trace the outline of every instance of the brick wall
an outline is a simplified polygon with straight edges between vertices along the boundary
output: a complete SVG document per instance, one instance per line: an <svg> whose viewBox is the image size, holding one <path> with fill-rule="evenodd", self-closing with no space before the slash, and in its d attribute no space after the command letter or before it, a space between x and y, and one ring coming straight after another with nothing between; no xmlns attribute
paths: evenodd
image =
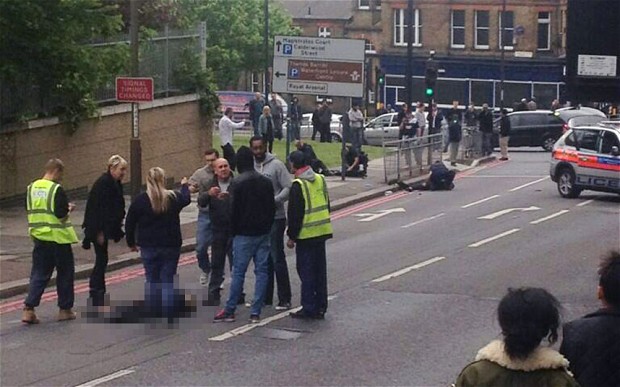
<svg viewBox="0 0 620 387"><path fill-rule="evenodd" d="M129 150L131 131L131 118L130 105L119 105L102 109L100 117L84 121L73 135L68 134L66 126L53 119L33 121L18 127L5 129L0 136L1 141L0 170L0 204L9 204L22 198L27 185L42 175L42 168L47 160L54 157L62 159L66 166L63 186L68 190L81 189L83 193L105 169L108 158L113 154L118 153L130 161ZM212 128L200 115L198 102L194 95L162 99L141 105L140 118L140 134L142 149L142 175L144 179L149 168L159 166L165 169L168 176L178 181L184 176L190 176L196 168L201 166L204 149L212 145Z"/></svg>

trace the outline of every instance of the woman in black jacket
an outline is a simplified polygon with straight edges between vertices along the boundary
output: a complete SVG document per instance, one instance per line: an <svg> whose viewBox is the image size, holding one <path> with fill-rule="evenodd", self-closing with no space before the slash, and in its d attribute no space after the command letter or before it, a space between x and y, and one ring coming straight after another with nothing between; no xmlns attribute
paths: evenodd
<svg viewBox="0 0 620 387"><path fill-rule="evenodd" d="M137 251L139 246L144 267L146 280L145 289L145 299L148 310L155 315L172 316L176 307L175 300L174 278L177 273L178 264L182 242L179 214L183 208L190 204L191 200L187 177L181 179L181 191L173 191L165 189L165 173L162 168L156 167L149 170L147 178L147 192L142 193L136 197L129 208L126 222L127 244L133 251ZM136 230L138 233L136 241Z"/></svg>
<svg viewBox="0 0 620 387"><path fill-rule="evenodd" d="M105 275L108 262L108 240L120 241L124 236L122 225L125 214L125 204L124 200L122 182L127 170L127 161L119 155L114 155L109 158L107 171L100 176L91 188L86 205L83 227L85 236L83 243L84 249L89 249L92 242L95 252L95 264L89 280L89 306L99 307L106 304L105 300L106 296Z"/></svg>

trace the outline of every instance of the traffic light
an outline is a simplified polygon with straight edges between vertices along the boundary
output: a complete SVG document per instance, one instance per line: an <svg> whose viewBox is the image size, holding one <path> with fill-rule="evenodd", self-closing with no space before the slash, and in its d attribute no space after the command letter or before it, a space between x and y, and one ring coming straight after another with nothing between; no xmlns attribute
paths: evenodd
<svg viewBox="0 0 620 387"><path fill-rule="evenodd" d="M382 87L385 83L385 74L380 67L376 67L375 69L376 75L376 84L378 87Z"/></svg>
<svg viewBox="0 0 620 387"><path fill-rule="evenodd" d="M427 97L432 97L434 94L434 90L437 79L437 75L438 71L437 64L434 60L430 59L426 62L425 79L426 88L425 93Z"/></svg>

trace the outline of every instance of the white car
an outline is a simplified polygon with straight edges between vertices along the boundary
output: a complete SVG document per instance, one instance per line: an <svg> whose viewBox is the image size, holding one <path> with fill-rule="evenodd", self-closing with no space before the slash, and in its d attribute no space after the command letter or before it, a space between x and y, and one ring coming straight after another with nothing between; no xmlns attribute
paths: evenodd
<svg viewBox="0 0 620 387"><path fill-rule="evenodd" d="M342 126L341 122L342 114L332 114L332 117L330 125L330 130L333 142L342 142ZM300 131L301 138L311 138L313 130L313 127L311 121L313 113L306 113L302 115ZM317 132L317 139L319 138L319 134Z"/></svg>
<svg viewBox="0 0 620 387"><path fill-rule="evenodd" d="M399 124L397 120L398 113L394 112L392 113L387 113L379 116L373 119L366 124L364 134L365 142L367 145L382 146L384 141L394 141L399 139ZM442 131L445 125L447 128L447 123L444 118L442 122ZM425 120L429 112L424 112Z"/></svg>

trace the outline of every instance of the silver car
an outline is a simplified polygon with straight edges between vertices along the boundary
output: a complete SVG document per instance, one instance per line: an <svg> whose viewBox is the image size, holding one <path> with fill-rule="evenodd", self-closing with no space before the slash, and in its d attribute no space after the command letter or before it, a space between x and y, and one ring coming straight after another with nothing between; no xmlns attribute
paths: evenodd
<svg viewBox="0 0 620 387"><path fill-rule="evenodd" d="M553 147L550 171L551 179L556 182L558 191L561 196L567 198L575 198L584 190L590 190L620 194L620 127L603 122L595 125L581 126L570 129L560 137Z"/></svg>

